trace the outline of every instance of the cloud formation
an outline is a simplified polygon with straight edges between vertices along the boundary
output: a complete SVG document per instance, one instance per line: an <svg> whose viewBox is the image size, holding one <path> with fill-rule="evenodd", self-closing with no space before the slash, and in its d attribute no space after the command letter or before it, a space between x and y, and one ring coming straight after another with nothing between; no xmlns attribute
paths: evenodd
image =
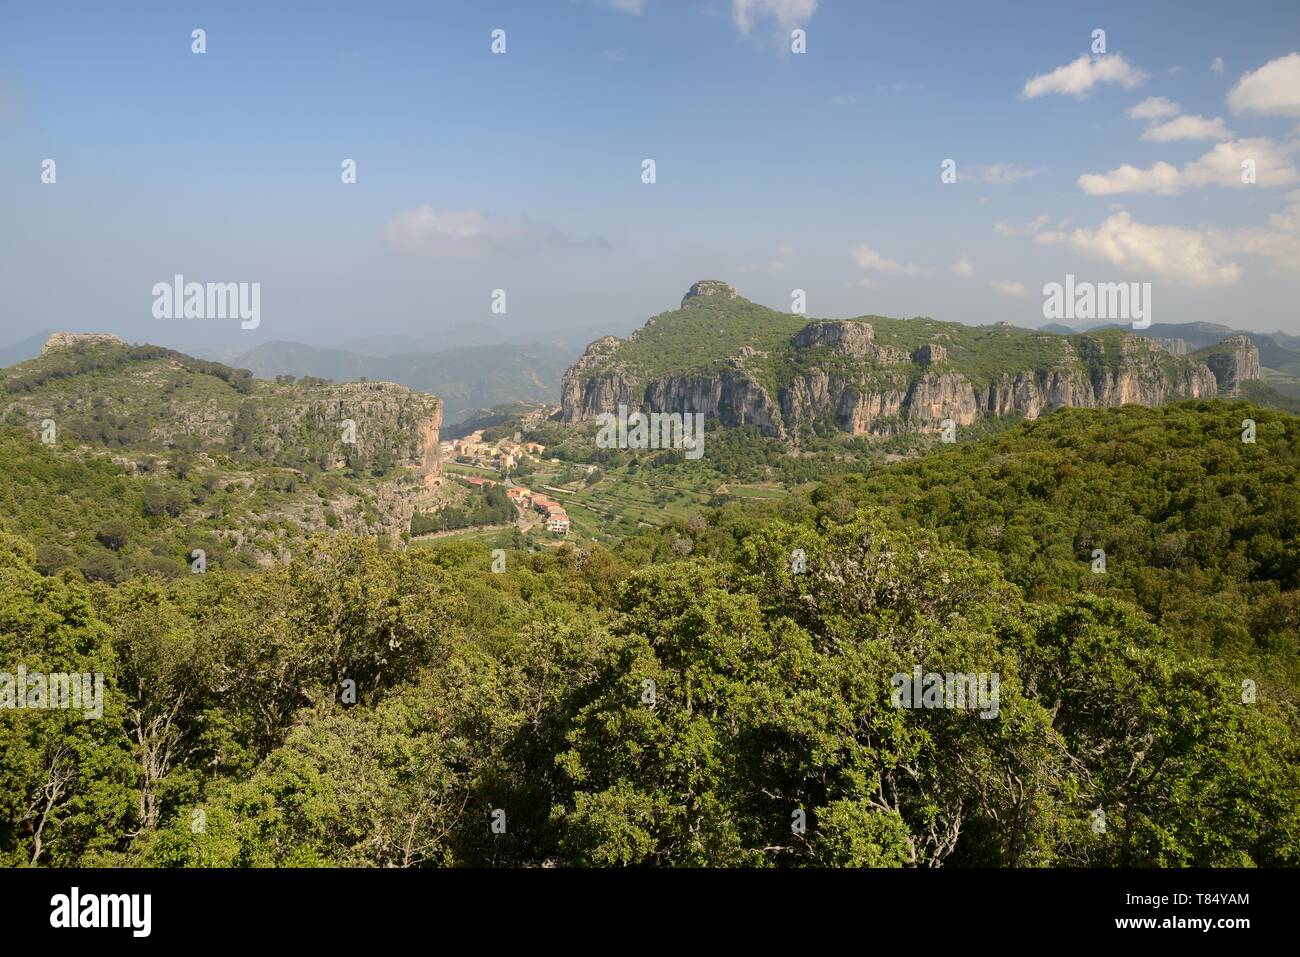
<svg viewBox="0 0 1300 957"><path fill-rule="evenodd" d="M1185 115L1148 127L1142 134L1141 139L1146 141L1163 142L1204 139L1223 140L1231 139L1232 133L1226 127L1223 119L1218 117L1210 119L1197 115Z"/></svg>
<svg viewBox="0 0 1300 957"><path fill-rule="evenodd" d="M1228 93L1228 103L1234 113L1250 112L1268 115L1300 116L1300 53L1292 52L1242 76Z"/></svg>
<svg viewBox="0 0 1300 957"><path fill-rule="evenodd" d="M924 267L909 263L901 263L883 256L877 251L866 243L860 243L851 249L851 255L858 266L865 270L875 271L888 274L903 275L919 275L926 271Z"/></svg>
<svg viewBox="0 0 1300 957"><path fill-rule="evenodd" d="M1215 245L1226 253L1247 253L1270 258L1292 271L1300 272L1300 189L1286 194L1289 204L1283 212L1270 215L1267 226L1231 230L1214 234Z"/></svg>
<svg viewBox="0 0 1300 957"><path fill-rule="evenodd" d="M1289 157L1294 147L1280 145L1267 138L1260 137L1219 143L1211 151L1179 168L1161 160L1145 170L1126 163L1104 174L1082 174L1077 183L1085 193L1096 196L1136 192L1150 192L1159 195L1176 195L1190 189L1216 185L1235 187L1250 185L1243 181L1243 163L1254 163L1256 186L1286 186L1300 181L1300 176Z"/></svg>
<svg viewBox="0 0 1300 957"><path fill-rule="evenodd" d="M1045 245L1067 244L1078 253L1093 259L1108 262L1128 272L1152 273L1199 287L1231 285L1240 278L1241 270L1235 263L1223 261L1211 235L1201 230L1165 225L1147 225L1135 221L1127 211L1121 211L1110 216L1095 230L1078 228L1070 232L1044 233L1035 239Z"/></svg>
<svg viewBox="0 0 1300 957"><path fill-rule="evenodd" d="M1007 280L992 280L988 283L992 288L1005 295L1017 298L1024 298L1027 294L1027 289L1022 282Z"/></svg>
<svg viewBox="0 0 1300 957"><path fill-rule="evenodd" d="M987 165L972 167L969 172L964 170L958 173L958 180L973 181L979 181L990 184L999 185L1009 184L1035 176L1041 170L1014 163L997 163Z"/></svg>
<svg viewBox="0 0 1300 957"><path fill-rule="evenodd" d="M1142 120L1152 120L1165 118L1177 115L1180 111L1180 106L1164 97L1148 97L1125 111L1130 118Z"/></svg>
<svg viewBox="0 0 1300 957"><path fill-rule="evenodd" d="M1026 82L1019 96L1023 99L1032 99L1051 94L1069 95L1079 99L1086 97L1096 85L1104 83L1118 83L1126 89L1134 88L1147 80L1147 74L1127 62L1122 55L1114 54L1095 56L1085 54L1068 64L1059 67L1049 73L1035 76Z"/></svg>
<svg viewBox="0 0 1300 957"><path fill-rule="evenodd" d="M389 247L402 252L438 257L456 257L562 248L604 248L609 244L603 239L574 239L552 227L535 224L528 221L495 219L474 208L459 210L436 210L428 203L399 213L385 226L384 237Z"/></svg>
<svg viewBox="0 0 1300 957"><path fill-rule="evenodd" d="M734 21L741 33L748 35L752 30L756 20L765 17L773 18L783 31L802 25L812 18L816 10L818 0L732 0Z"/></svg>
<svg viewBox="0 0 1300 957"><path fill-rule="evenodd" d="M1022 235L1034 236L1044 229L1050 222L1051 218L1045 214L1040 215L1025 223L1023 227L1016 227L1004 221L995 222L993 229L1000 236L1006 238L1012 238ZM1063 221L1062 225L1069 220Z"/></svg>

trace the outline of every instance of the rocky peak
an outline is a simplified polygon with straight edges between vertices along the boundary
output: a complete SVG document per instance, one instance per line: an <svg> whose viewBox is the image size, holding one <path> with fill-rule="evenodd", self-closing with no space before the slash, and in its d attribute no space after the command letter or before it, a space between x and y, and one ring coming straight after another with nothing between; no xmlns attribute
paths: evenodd
<svg viewBox="0 0 1300 957"><path fill-rule="evenodd" d="M1260 379L1259 351L1250 338L1244 335L1233 335L1214 346L1205 358L1205 363L1213 373L1221 393L1227 395L1239 395L1243 381Z"/></svg>
<svg viewBox="0 0 1300 957"><path fill-rule="evenodd" d="M694 299L712 297L728 299L735 299L738 295L736 288L731 284L717 280L702 280L693 284L683 298L681 304L684 308L688 302Z"/></svg>
<svg viewBox="0 0 1300 957"><path fill-rule="evenodd" d="M82 334L63 332L59 332L51 335L43 345L41 353L43 355L53 349L69 347L82 343L103 343L115 345L126 345L117 335L96 333Z"/></svg>

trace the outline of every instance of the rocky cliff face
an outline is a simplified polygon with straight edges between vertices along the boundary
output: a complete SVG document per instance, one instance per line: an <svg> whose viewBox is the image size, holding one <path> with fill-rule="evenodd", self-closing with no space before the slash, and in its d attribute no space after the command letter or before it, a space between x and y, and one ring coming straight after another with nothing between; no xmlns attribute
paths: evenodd
<svg viewBox="0 0 1300 957"><path fill-rule="evenodd" d="M1212 347L1205 356L1205 362L1217 381L1220 394L1232 396L1240 394L1242 383L1260 378L1259 350L1247 336L1237 335L1226 339L1216 347Z"/></svg>
<svg viewBox="0 0 1300 957"><path fill-rule="evenodd" d="M727 425L758 425L766 435L781 437L807 430L837 429L856 435L887 436L901 432L934 432L946 418L967 426L982 418L1018 414L1031 419L1059 407L1112 407L1126 404L1155 405L1179 399L1214 397L1258 375L1258 352L1244 336L1225 341L1206 361L1172 355L1153 340L1117 332L1104 336L1048 336L1055 359L1034 361L1018 372L981 373L972 362L952 361L951 347L932 341L905 349L879 344L871 323L860 321L812 321L788 338L789 376L774 386L769 366L760 365L767 353L746 345L709 369L645 377L621 358L622 341L611 337L596 341L563 377L561 419L572 423L617 410L619 405L661 411L700 412ZM699 307L704 296L735 297L732 287L710 281L694 285L684 301Z"/></svg>
<svg viewBox="0 0 1300 957"><path fill-rule="evenodd" d="M8 402L0 402L0 415L16 412L33 423L52 417L63 432L91 446L97 439L162 455L179 448L201 451L237 451L269 464L295 467L308 460L336 469L350 462L387 468L415 468L426 485L442 474L437 443L444 409L439 398L389 382L326 383L321 380L274 382L252 379L245 373L158 347L127 347L115 335L56 333L48 339L41 357L12 368L10 375L31 384L27 388L6 390ZM99 379L82 378L80 371L99 370Z"/></svg>
<svg viewBox="0 0 1300 957"><path fill-rule="evenodd" d="M865 322L832 320L811 323L793 337L790 342L797 349L810 349L828 345L838 354L888 365L911 362L909 355L905 351L875 345L873 327Z"/></svg>
<svg viewBox="0 0 1300 957"><path fill-rule="evenodd" d="M286 410L279 421L268 425L276 436L288 446L304 431L337 436L329 464L341 468L354 455L371 462L380 457L390 458L395 466L417 468L422 479L428 482L441 474L438 443L442 414L442 403L434 397L391 383L364 382L316 387L305 395L302 402ZM350 422L355 428L345 427Z"/></svg>
<svg viewBox="0 0 1300 957"><path fill-rule="evenodd" d="M107 448L114 463L138 476L181 463L206 475L234 496L214 513L195 508L180 518L184 522L214 522L213 533L262 562L275 561L292 537L331 529L354 534L381 534L400 544L414 512L435 510L444 498L438 442L444 406L439 398L389 382L328 383L318 379L265 381L216 363L206 363L161 347L126 346L113 337L53 335L44 355L6 370L9 379L0 383L0 418L27 421L36 432L47 418L55 422L58 451L73 455L104 455ZM356 469L327 484L315 481L316 468L341 469L348 464ZM265 488L276 488L274 498L260 494Z"/></svg>

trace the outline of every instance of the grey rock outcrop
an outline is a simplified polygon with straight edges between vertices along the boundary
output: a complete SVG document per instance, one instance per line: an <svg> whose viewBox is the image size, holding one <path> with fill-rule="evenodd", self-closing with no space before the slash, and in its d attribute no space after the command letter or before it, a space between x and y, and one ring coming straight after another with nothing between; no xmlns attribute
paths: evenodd
<svg viewBox="0 0 1300 957"><path fill-rule="evenodd" d="M1259 376L1258 351L1244 335L1208 349L1206 358L1173 356L1163 343L1129 334L1061 336L1007 340L1032 358L1023 369L975 373L982 364L948 358L951 346L928 341L907 350L877 344L872 324L855 320L810 321L789 338L790 365L748 346L733 347L733 356L705 368L647 376L634 372L620 360L621 339L607 338L594 342L563 378L560 419L572 423L617 410L619 405L656 411L700 412L727 425L756 425L769 437L839 429L854 435L887 436L903 432L933 432L947 419L966 426L982 418L1016 415L1032 418L1061 407L1115 407L1130 403L1151 406L1181 399L1207 398L1239 389L1242 382ZM711 296L735 297L735 289L724 283L704 282L693 285L684 302ZM1002 354L983 353L982 367L1008 364Z"/></svg>
<svg viewBox="0 0 1300 957"><path fill-rule="evenodd" d="M115 345L122 345L126 344L116 335L101 333L79 333L59 332L51 335L44 344L40 355L44 355L53 349L69 347L81 344L103 343Z"/></svg>
<svg viewBox="0 0 1300 957"><path fill-rule="evenodd" d="M1226 339L1205 356L1205 362L1215 377L1221 394L1235 396L1240 394L1243 382L1260 378L1259 350L1247 336L1236 335Z"/></svg>

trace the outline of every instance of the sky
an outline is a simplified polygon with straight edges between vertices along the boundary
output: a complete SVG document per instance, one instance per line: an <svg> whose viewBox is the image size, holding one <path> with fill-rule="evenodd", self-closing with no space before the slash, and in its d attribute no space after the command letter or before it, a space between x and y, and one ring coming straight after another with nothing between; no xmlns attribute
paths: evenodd
<svg viewBox="0 0 1300 957"><path fill-rule="evenodd" d="M1152 322L1202 321L1300 335L1300 2L957 3L826 0L528 0L524 2L55 2L0 5L0 346L47 328L114 332L129 340L242 351L276 339L332 346L388 335L453 346L463 341L544 341L557 329L593 326L621 334L676 304L695 279L725 279L748 298L787 312L801 289L809 316L920 315L969 323L1043 324L1044 285L1065 280L1150 283ZM259 284L259 320L158 316L155 284L187 281Z"/></svg>

